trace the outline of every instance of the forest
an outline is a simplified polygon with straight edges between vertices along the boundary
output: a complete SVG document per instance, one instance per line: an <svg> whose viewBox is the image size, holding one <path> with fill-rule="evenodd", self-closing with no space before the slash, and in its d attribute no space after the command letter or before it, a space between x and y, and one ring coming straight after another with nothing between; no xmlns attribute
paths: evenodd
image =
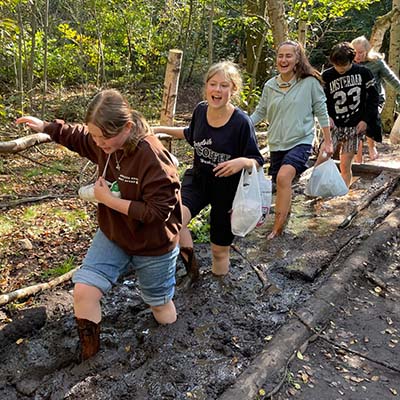
<svg viewBox="0 0 400 400"><path fill-rule="evenodd" d="M334 44L365 35L398 76L400 69L400 0L24 0L0 0L0 398L27 400L133 399L138 400L258 400L376 399L389 400L399 393L398 366L400 344L400 277L399 197L400 146L390 142L388 136L399 110L395 93L388 88L383 120L386 140L379 144L379 159L355 166L354 181L348 196L332 198L310 198L304 194L311 167L293 186L292 213L281 239L266 241L274 219L270 218L244 238L236 238L231 248L231 272L221 280L210 273L209 208L190 222L201 278L190 287L184 287L186 269L178 258L174 301L179 316L176 323L165 326L157 324L140 295L136 274L127 272L102 300L101 343L99 354L84 362L79 359L79 340L74 318L72 274L80 267L97 227L95 204L79 198L77 189L96 178L93 164L49 140L48 136L14 124L18 117L29 114L48 120L59 118L71 122L81 122L90 99L103 88L117 88L154 125L158 125L162 111L169 54L173 48L182 52L174 125L187 126L196 103L202 99L204 73L213 62L230 59L239 66L245 83L237 104L250 114L259 100L264 82L275 74L275 48L285 38L301 41L313 66L321 71L328 66L328 53ZM179 174L192 162L193 150L185 141L174 140L172 150L179 160ZM268 149L267 125L261 124L258 134L259 148ZM322 348L314 367L310 361L318 350L305 351L311 341ZM324 348L320 341L325 338L341 346ZM341 324L347 317L350 322L344 329ZM262 153L268 165L268 151ZM358 333L365 325L370 331Z"/></svg>
<svg viewBox="0 0 400 400"><path fill-rule="evenodd" d="M238 0L228 1L204 0L166 1L108 0L62 1L58 0L0 0L0 36L0 116L4 131L17 116L26 113L38 113L73 120L80 119L88 97L99 88L116 87L133 97L135 106L149 118L157 118L162 96L164 75L169 49L179 49L183 51L180 88L191 87L199 88L208 65L218 60L229 59L239 64L244 76L245 85L242 95L242 106L249 112L256 104L262 83L274 73L274 47L286 37L303 42L314 66L319 69L324 67L331 47L338 41L349 40L360 35L370 36L375 21L396 7L396 1L359 0L317 1ZM389 57L390 29L386 29L378 49ZM78 101L70 103L67 99L76 93Z"/></svg>

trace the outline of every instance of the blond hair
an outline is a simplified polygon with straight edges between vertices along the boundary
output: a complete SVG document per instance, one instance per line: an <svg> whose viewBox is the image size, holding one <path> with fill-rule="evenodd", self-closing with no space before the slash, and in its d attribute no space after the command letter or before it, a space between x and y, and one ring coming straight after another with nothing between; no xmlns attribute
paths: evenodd
<svg viewBox="0 0 400 400"><path fill-rule="evenodd" d="M131 109L128 102L119 91L113 89L109 89L100 92L93 98L88 107L85 119L85 123L91 123L99 128L105 138L110 138L119 135L128 122L132 123L131 133L128 139L125 143L124 147L128 152L132 152L136 147L140 140L153 133L147 121L138 111Z"/></svg>
<svg viewBox="0 0 400 400"><path fill-rule="evenodd" d="M351 44L354 46L354 45L358 45L362 46L367 53L366 57L366 61L374 61L380 59L384 59L384 55L374 50L371 45L367 38L364 36L360 36L352 40Z"/></svg>
<svg viewBox="0 0 400 400"><path fill-rule="evenodd" d="M220 72L224 74L227 80L232 83L233 89L233 97L238 97L242 89L243 83L242 77L239 69L236 64L230 61L222 61L212 65L207 72L205 76L204 82L205 86L209 80L215 75Z"/></svg>

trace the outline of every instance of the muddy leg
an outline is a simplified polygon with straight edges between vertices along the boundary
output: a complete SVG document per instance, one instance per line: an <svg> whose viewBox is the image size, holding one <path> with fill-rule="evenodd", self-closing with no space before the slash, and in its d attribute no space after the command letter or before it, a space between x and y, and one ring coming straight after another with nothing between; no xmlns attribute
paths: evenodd
<svg viewBox="0 0 400 400"><path fill-rule="evenodd" d="M84 319L76 318L76 322L77 324L80 341L81 349L81 361L87 360L89 358L95 355L99 351L100 345L100 324Z"/></svg>
<svg viewBox="0 0 400 400"><path fill-rule="evenodd" d="M229 262L230 246L221 246L211 243L212 257L212 272L214 275L221 276L227 275L229 271L229 267L230 263Z"/></svg>
<svg viewBox="0 0 400 400"><path fill-rule="evenodd" d="M275 206L275 218L273 228L271 233L267 236L267 240L273 239L275 237L281 235L287 220L291 205L292 190L291 186L293 180L296 175L296 171L294 167L285 163L280 169L277 176L277 188Z"/></svg>
<svg viewBox="0 0 400 400"><path fill-rule="evenodd" d="M371 161L377 159L379 156L378 152L376 148L376 144L374 140L368 137L367 138L368 148L369 152L369 156Z"/></svg>
<svg viewBox="0 0 400 400"><path fill-rule="evenodd" d="M183 221L182 228L180 234L180 256L186 269L188 275L191 281L196 281L199 277L199 270L197 261L195 256L191 234L187 226L191 219L191 214L189 210L186 206L183 206Z"/></svg>
<svg viewBox="0 0 400 400"><path fill-rule="evenodd" d="M194 281L198 279L200 275L199 270L198 264L196 259L193 247L181 247L180 250L180 256L187 272L187 273L193 282Z"/></svg>
<svg viewBox="0 0 400 400"><path fill-rule="evenodd" d="M96 287L80 283L76 283L74 290L74 310L77 324L81 347L81 362L91 357L99 351L100 345L100 331L101 311L100 300L102 296L102 292Z"/></svg>

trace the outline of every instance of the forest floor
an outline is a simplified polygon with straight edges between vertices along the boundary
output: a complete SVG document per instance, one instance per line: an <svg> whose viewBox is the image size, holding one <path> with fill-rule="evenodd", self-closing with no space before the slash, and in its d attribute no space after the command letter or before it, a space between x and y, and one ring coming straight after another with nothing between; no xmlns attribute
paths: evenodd
<svg viewBox="0 0 400 400"><path fill-rule="evenodd" d="M190 399L263 399L271 395L275 399L392 399L400 395L399 375L400 341L400 238L397 222L390 222L388 229L381 231L390 218L397 220L400 190L396 180L400 171L400 148L386 142L379 146L381 158L368 164L378 168L357 174L348 195L332 199L308 198L304 193L307 174L296 183L291 216L282 237L267 242L266 237L272 226L273 212L265 224L244 238L236 240L231 259L231 271L227 277L218 280L210 274L211 257L208 243L196 243L196 253L200 263L201 279L188 289L179 285L184 276L184 267L178 262L175 302L178 312L178 321L170 326L158 326L140 296L134 275L128 272L102 301L101 352L90 360L78 364L78 339L72 311L72 286L69 281L48 290L0 306L0 398L9 400L48 399L135 399L139 400ZM52 279L59 274L79 265L96 228L95 206L79 199L76 194L80 184L84 162L56 144L45 144L21 156L6 155L1 159L0 182L0 290L2 294ZM340 228L342 222L367 199L371 200L347 225ZM174 143L174 152L186 161L190 160L190 152ZM325 295L325 304L312 311L323 316L318 319L309 317L306 311L320 304ZM366 257L353 259L357 251ZM337 276L342 278L340 286L335 280ZM31 199L45 194L47 198Z"/></svg>

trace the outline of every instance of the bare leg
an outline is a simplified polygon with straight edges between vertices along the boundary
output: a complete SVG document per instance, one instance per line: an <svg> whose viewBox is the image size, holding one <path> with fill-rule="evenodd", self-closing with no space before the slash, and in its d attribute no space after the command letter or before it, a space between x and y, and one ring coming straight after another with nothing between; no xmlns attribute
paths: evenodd
<svg viewBox="0 0 400 400"><path fill-rule="evenodd" d="M182 207L183 218L182 227L180 233L180 241L179 243L181 247L189 247L193 248L193 242L190 231L189 230L187 226L189 223L192 217L191 216L190 210L185 206Z"/></svg>
<svg viewBox="0 0 400 400"><path fill-rule="evenodd" d="M212 259L212 273L215 275L222 276L228 274L229 270L229 262L230 246L221 246L211 243Z"/></svg>
<svg viewBox="0 0 400 400"><path fill-rule="evenodd" d="M157 322L164 325L167 324L171 324L175 322L177 318L177 316L175 306L172 300L169 301L169 302L163 305L157 306L151 306L151 309L153 313L153 315Z"/></svg>
<svg viewBox="0 0 400 400"><path fill-rule="evenodd" d="M102 292L96 287L81 283L76 283L74 289L74 312L76 317L80 319L85 319L98 324L101 320L101 309L100 300L102 297Z"/></svg>
<svg viewBox="0 0 400 400"><path fill-rule="evenodd" d="M272 239L282 233L291 205L292 189L291 185L293 180L296 175L296 171L294 167L290 165L286 164L281 167L278 173L276 182L277 186L275 206L275 219L272 231L267 237L268 240Z"/></svg>
<svg viewBox="0 0 400 400"><path fill-rule="evenodd" d="M376 148L376 144L374 140L368 137L367 136L367 141L369 152L369 156L371 161L377 159L379 156L378 152Z"/></svg>
<svg viewBox="0 0 400 400"><path fill-rule="evenodd" d="M359 163L363 163L363 142L361 139L359 143L358 151L354 158L354 162Z"/></svg>
<svg viewBox="0 0 400 400"><path fill-rule="evenodd" d="M351 167L354 155L353 153L342 153L340 159L340 168L341 174L348 188L350 186L352 179L352 172Z"/></svg>

